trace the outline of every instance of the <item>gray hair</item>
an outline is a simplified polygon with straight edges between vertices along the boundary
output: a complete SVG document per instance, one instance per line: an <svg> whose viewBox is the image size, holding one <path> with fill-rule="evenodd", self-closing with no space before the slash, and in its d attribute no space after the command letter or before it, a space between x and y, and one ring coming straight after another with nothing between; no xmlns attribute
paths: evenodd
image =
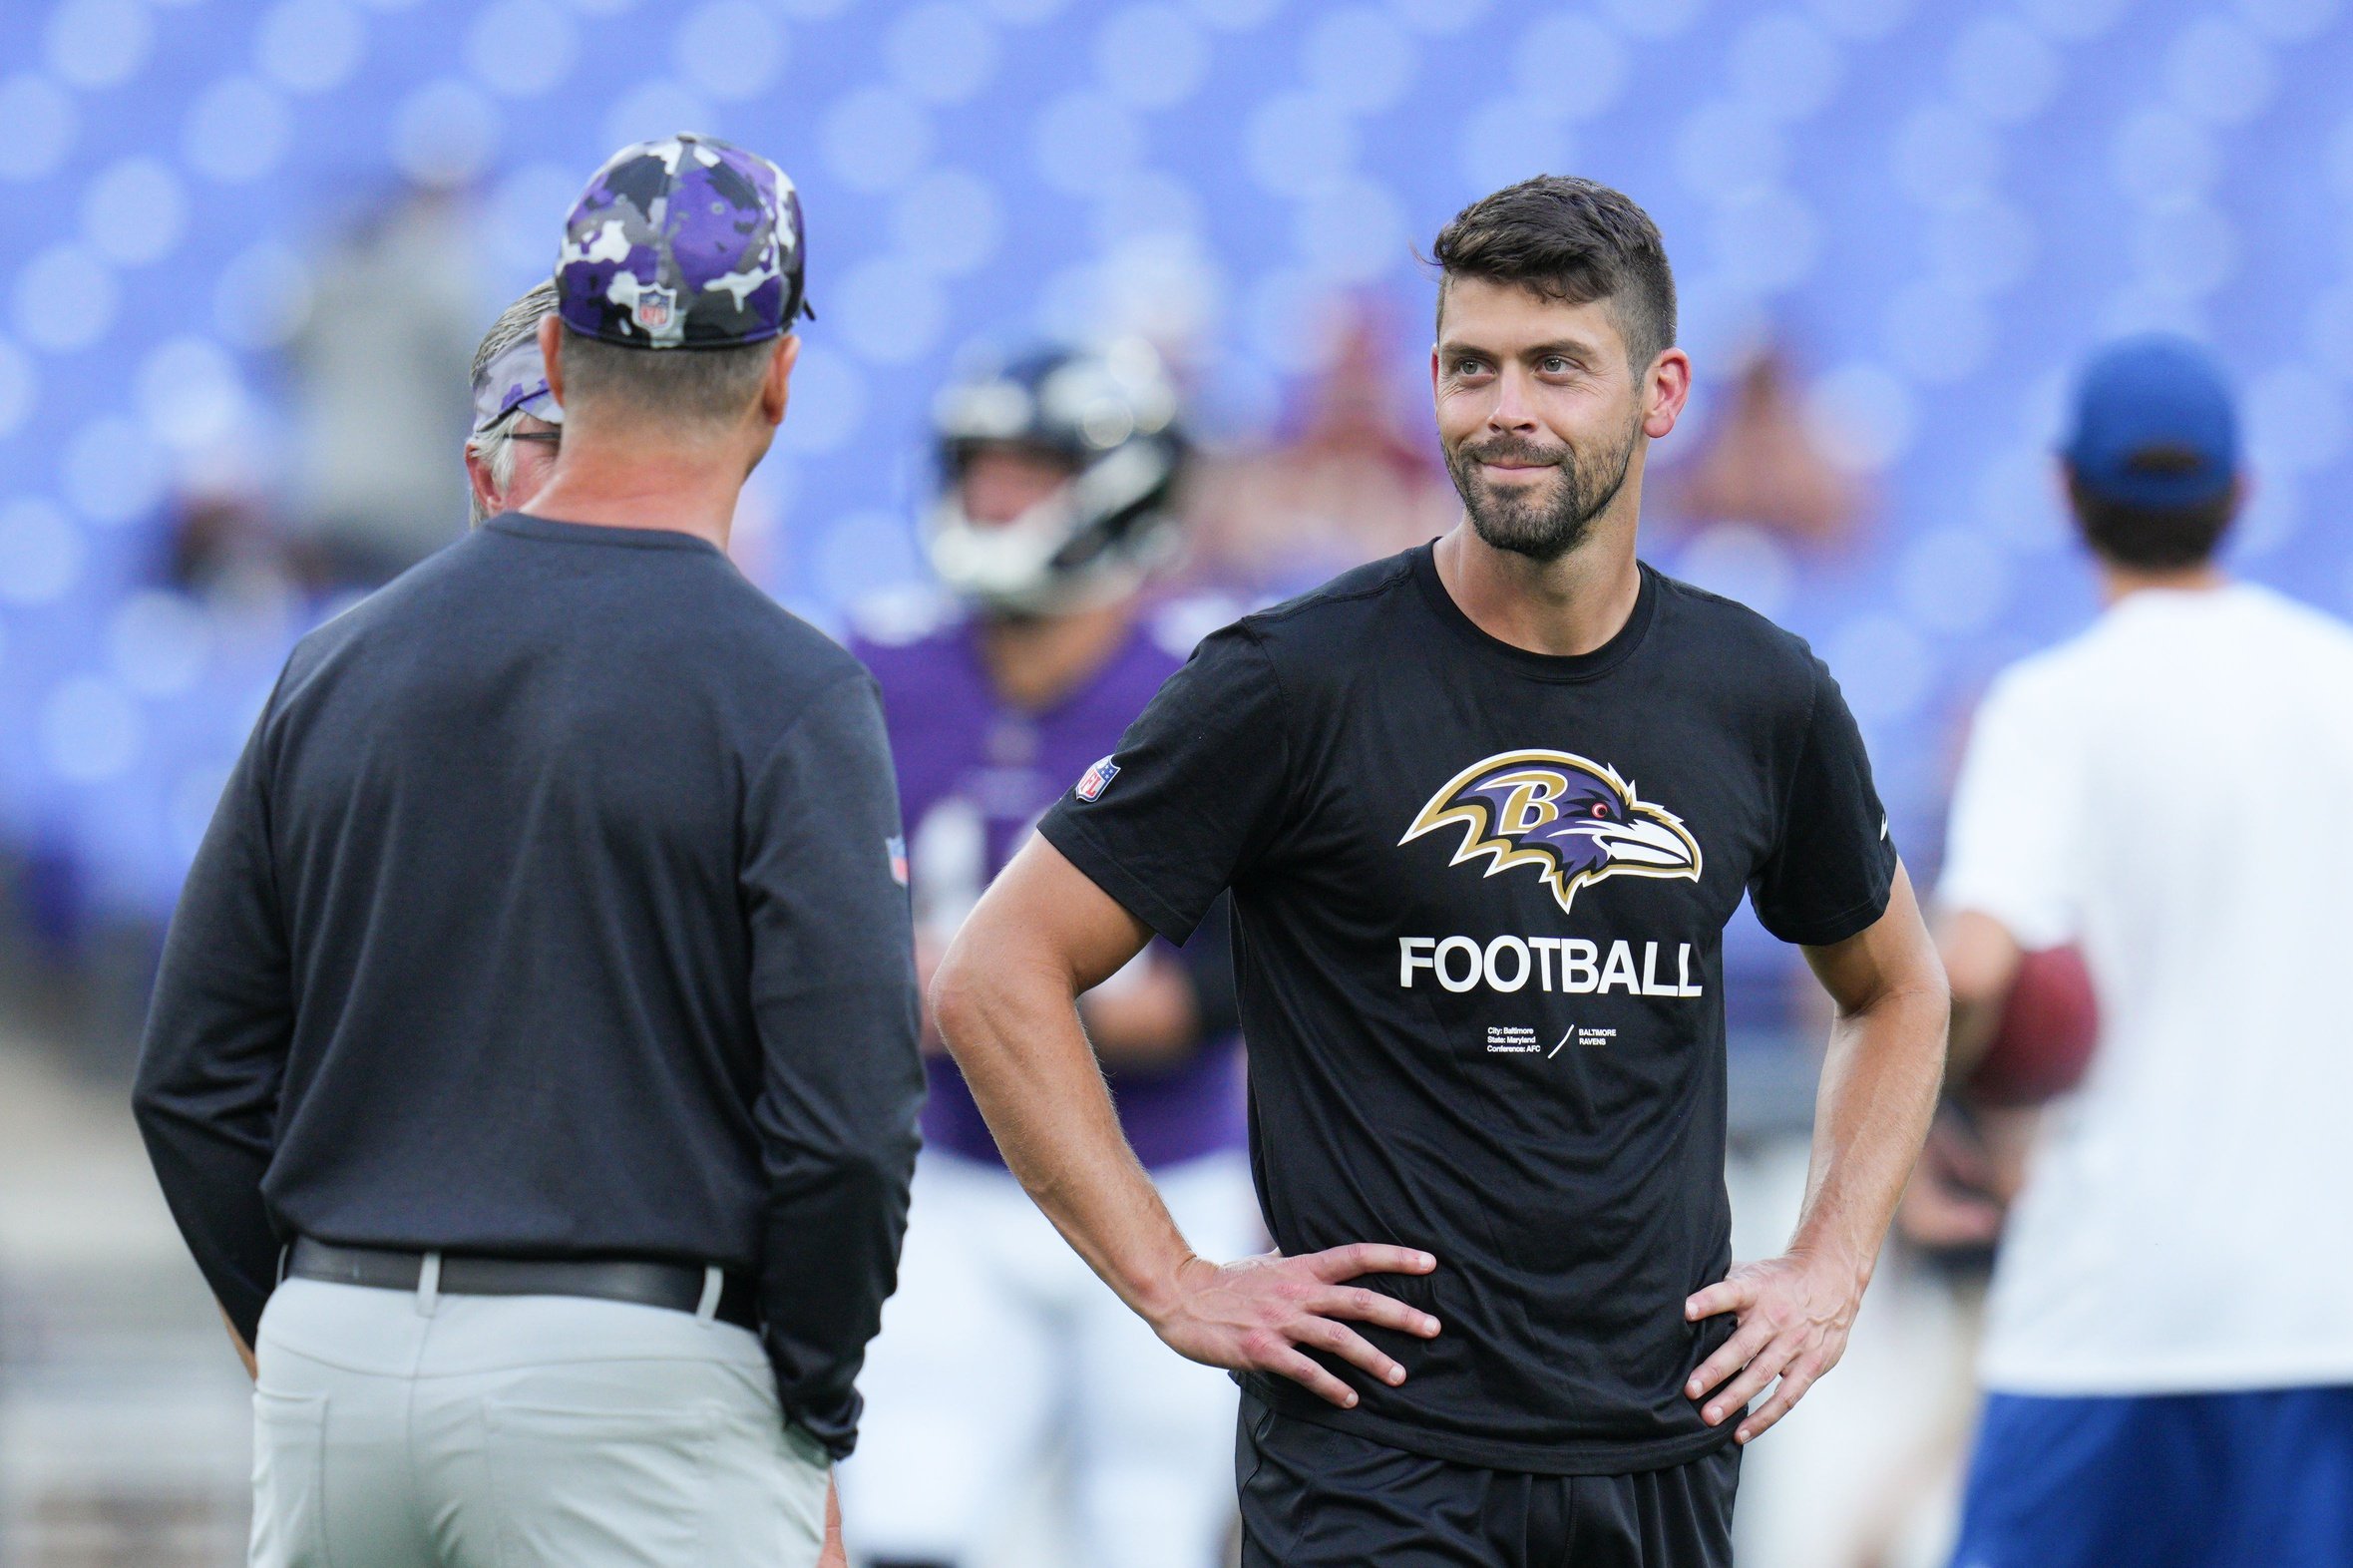
<svg viewBox="0 0 2353 1568"><path fill-rule="evenodd" d="M568 324L563 337L563 365L570 400L584 407L610 402L676 425L723 424L742 418L757 399L776 347L774 339L724 347L652 349L608 343L574 330Z"/></svg>
<svg viewBox="0 0 2353 1568"><path fill-rule="evenodd" d="M493 360L520 342L537 334L540 321L557 310L558 294L553 281L541 281L507 307L492 324L474 354L470 376L479 381ZM516 458L512 434L513 418L508 418L490 430L470 435L465 449L484 463L502 495L513 483ZM479 499L470 497L472 523L478 526L488 518Z"/></svg>

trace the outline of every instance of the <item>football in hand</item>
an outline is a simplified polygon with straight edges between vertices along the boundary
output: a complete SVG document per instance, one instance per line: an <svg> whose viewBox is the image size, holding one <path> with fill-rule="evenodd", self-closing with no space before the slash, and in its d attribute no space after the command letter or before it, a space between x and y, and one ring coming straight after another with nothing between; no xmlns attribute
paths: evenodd
<svg viewBox="0 0 2353 1568"><path fill-rule="evenodd" d="M2024 954L1989 1045L1962 1085L1965 1098L1984 1105L2011 1107L2038 1105L2078 1085L2089 1066L2098 1038L2098 1009L2091 976L2079 948L2065 946Z"/></svg>

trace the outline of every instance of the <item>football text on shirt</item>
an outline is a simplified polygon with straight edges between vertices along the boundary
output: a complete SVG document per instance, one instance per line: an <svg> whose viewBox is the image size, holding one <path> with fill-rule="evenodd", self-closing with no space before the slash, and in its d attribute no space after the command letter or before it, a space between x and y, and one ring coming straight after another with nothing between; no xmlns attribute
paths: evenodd
<svg viewBox="0 0 2353 1568"><path fill-rule="evenodd" d="M1498 936L1483 944L1470 937L1458 935L1443 938L1399 937L1399 986L1413 989L1417 975L1426 970L1447 991L1464 992L1482 985L1506 993L1528 988L1577 994L1623 992L1643 996L1698 997L1705 991L1692 975L1693 943L1676 943L1671 980L1662 973L1663 944L1643 941L1638 969L1633 943L1621 939L1610 942L1606 951L1595 941L1581 938Z"/></svg>

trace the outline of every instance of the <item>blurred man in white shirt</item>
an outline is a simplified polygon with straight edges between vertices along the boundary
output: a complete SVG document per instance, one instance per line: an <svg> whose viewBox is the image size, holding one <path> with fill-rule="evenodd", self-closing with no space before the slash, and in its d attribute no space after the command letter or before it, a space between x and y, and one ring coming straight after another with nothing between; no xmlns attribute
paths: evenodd
<svg viewBox="0 0 2353 1568"><path fill-rule="evenodd" d="M2080 944L2103 1015L2099 1049L2082 1084L2047 1107L1997 1267L1981 1371L1987 1393L1954 1568L2317 1567L2353 1563L2353 1259L2342 1209L2353 1188L2353 1010L2344 994L2353 935L2353 631L2308 607L2225 576L2213 556L2245 493L2231 396L2206 352L2178 338L2142 337L2111 346L2086 369L2063 463L2078 526L2099 567L2107 609L2088 630L2003 672L1980 709L1956 796L1940 900L1957 1016L1956 1057L1985 1036L2027 951Z"/></svg>

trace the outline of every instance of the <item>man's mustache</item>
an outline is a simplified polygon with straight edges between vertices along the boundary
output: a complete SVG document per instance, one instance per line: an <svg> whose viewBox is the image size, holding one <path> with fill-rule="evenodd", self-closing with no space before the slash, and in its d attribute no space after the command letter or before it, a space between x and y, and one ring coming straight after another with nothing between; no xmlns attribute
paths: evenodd
<svg viewBox="0 0 2353 1568"><path fill-rule="evenodd" d="M1507 463L1544 466L1565 466L1573 454L1569 447L1546 448L1515 439L1506 439L1475 446L1467 444L1457 450L1468 460L1483 463Z"/></svg>

